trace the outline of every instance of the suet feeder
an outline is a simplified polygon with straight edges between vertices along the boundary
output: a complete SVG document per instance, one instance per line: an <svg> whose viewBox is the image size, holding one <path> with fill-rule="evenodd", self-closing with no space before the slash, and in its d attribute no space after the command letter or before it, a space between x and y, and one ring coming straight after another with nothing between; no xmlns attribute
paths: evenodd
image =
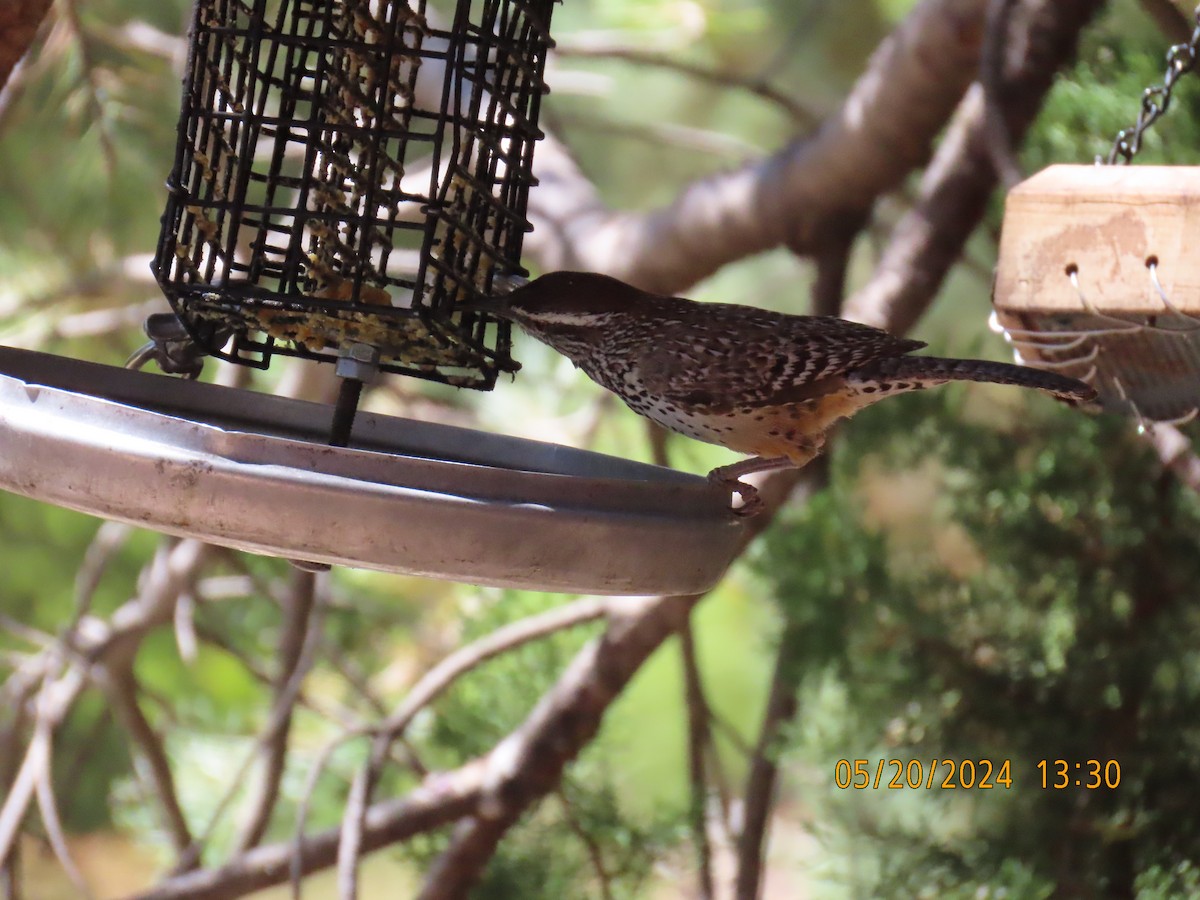
<svg viewBox="0 0 1200 900"><path fill-rule="evenodd" d="M173 310L146 323L152 342L137 359L158 361L164 371L196 376L205 355L264 369L279 355L333 363L344 384L336 408L0 347L0 487L80 510L247 550L322 564L342 564L525 588L620 594L697 592L716 583L739 543L743 525L728 512L728 493L697 477L574 449L356 412L361 386L383 371L489 390L501 373L514 372L508 324L481 312L477 303L518 280L528 199L553 0L457 0L451 24L441 28L421 0L196 0L176 152L153 270Z"/></svg>
<svg viewBox="0 0 1200 900"><path fill-rule="evenodd" d="M450 30L431 27L423 0L292 0L288 2L201 0L196 7L174 169L153 271L192 340L208 354L264 369L277 354L332 361L355 343L374 348L379 369L471 387L491 388L499 371L514 371L507 326L456 308L491 293L496 276L519 274L525 199L533 180L531 164L553 0L460 1Z"/></svg>
<svg viewBox="0 0 1200 900"><path fill-rule="evenodd" d="M995 322L1003 329L1020 362L1081 378L1096 387L1105 408L1132 415L1143 423L1190 420L1200 405L1200 261L1190 247L1191 238L1200 230L1200 168L1155 166L1057 166L1042 171L1011 190L1007 198L994 291Z"/></svg>

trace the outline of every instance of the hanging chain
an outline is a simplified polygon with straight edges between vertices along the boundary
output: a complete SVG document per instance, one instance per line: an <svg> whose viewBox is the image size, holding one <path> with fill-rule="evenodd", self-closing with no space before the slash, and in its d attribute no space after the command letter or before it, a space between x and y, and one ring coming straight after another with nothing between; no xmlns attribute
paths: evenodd
<svg viewBox="0 0 1200 900"><path fill-rule="evenodd" d="M1163 84L1150 87L1143 91L1140 110L1136 124L1130 129L1124 129L1117 134L1105 164L1130 163L1141 148L1144 132L1152 126L1168 109L1176 83L1182 76L1195 69L1200 59L1200 7L1196 8L1194 15L1196 25L1188 42L1172 46L1166 54L1167 66Z"/></svg>

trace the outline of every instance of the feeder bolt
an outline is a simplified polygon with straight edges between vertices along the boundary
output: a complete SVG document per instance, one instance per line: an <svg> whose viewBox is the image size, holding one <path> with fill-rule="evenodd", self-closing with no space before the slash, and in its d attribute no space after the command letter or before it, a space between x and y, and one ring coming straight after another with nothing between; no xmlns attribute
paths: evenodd
<svg viewBox="0 0 1200 900"><path fill-rule="evenodd" d="M379 373L380 353L376 347L365 343L357 342L342 345L336 365L336 374L340 377L355 380L364 383L371 383Z"/></svg>

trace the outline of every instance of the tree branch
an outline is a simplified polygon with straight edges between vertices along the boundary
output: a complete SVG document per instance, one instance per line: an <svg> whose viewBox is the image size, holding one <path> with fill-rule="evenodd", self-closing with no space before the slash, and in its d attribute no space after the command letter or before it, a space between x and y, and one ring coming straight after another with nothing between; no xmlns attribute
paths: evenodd
<svg viewBox="0 0 1200 900"><path fill-rule="evenodd" d="M672 205L645 215L609 210L562 145L549 138L539 146L536 166L541 185L530 192L529 214L536 227L524 246L548 268L582 268L607 272L646 289L674 294L732 261L781 245L808 253L831 220L865 217L879 196L897 187L910 171L927 160L933 141L976 74L987 0L923 0L880 46L843 105L813 136L796 140L765 160L687 185Z"/></svg>
<svg viewBox="0 0 1200 900"><path fill-rule="evenodd" d="M310 629L314 626L313 611L316 601L316 576L310 572L294 570L291 576L291 589L284 608L285 624L281 634L278 656L279 671L275 682L276 706L280 711L258 743L262 772L249 808L250 812L243 824L236 846L243 851L258 844L266 830L275 807L286 761L292 714L298 693L289 687L295 678L303 676L304 648L310 641Z"/></svg>
<svg viewBox="0 0 1200 900"><path fill-rule="evenodd" d="M304 839L298 856L291 840L258 847L237 855L220 868L196 870L167 879L147 892L137 895L138 900L224 900L285 882L292 864L299 864L302 875L329 867L336 858L340 830L333 828ZM484 787L486 760L476 760L452 772L432 774L403 799L381 802L368 809L363 832L363 850L368 851L399 842L458 820L476 809Z"/></svg>
<svg viewBox="0 0 1200 900"><path fill-rule="evenodd" d="M916 206L900 220L871 281L847 302L847 317L900 333L908 330L927 307L951 267L961 257L966 240L980 222L997 181L988 145L987 117L982 89L977 85L966 95L924 176ZM996 90L1010 135L1019 141L1036 115L1057 71L1074 57L1079 33L1103 4L1101 0L1021 0L1012 11L1009 48L1005 68Z"/></svg>
<svg viewBox="0 0 1200 900"><path fill-rule="evenodd" d="M777 756L781 731L796 717L798 709L796 694L799 684L794 659L799 626L789 623L785 628L777 649L770 690L757 744L754 751L743 800L743 827L737 839L737 868L734 895L738 900L758 900L762 877L767 830L776 795L778 772Z"/></svg>
<svg viewBox="0 0 1200 900"><path fill-rule="evenodd" d="M9 0L0 5L0 85L6 84L13 69L32 44L42 21L52 5L51 0Z"/></svg>
<svg viewBox="0 0 1200 900"><path fill-rule="evenodd" d="M1185 43L1190 39L1193 27L1187 16L1170 0L1140 0L1140 4L1148 16L1153 19L1165 37L1173 43Z"/></svg>

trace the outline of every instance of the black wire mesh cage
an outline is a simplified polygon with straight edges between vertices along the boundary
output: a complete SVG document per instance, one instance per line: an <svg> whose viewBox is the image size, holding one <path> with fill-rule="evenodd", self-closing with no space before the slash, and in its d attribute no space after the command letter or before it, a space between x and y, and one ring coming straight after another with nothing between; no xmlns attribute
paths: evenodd
<svg viewBox="0 0 1200 900"><path fill-rule="evenodd" d="M525 274L519 263L535 142L553 0L457 0L450 27L436 27L424 0L196 0L177 147L154 271L177 316L204 353L265 369L276 354L332 361L352 345L370 345L378 354L379 368L468 387L491 388L499 372L514 371L508 324L460 307L491 293L498 277Z"/></svg>

